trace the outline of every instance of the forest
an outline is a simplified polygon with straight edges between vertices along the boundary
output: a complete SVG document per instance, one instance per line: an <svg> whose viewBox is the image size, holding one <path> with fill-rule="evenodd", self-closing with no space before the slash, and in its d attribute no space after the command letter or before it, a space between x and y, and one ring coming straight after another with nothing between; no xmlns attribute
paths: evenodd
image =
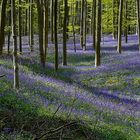
<svg viewBox="0 0 140 140"><path fill-rule="evenodd" d="M140 0L0 0L0 140L140 140Z"/></svg>

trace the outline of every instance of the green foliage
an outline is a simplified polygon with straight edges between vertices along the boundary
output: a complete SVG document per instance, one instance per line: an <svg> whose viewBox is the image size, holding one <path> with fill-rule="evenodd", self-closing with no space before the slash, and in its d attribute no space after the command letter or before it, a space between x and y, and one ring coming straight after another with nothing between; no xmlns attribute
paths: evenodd
<svg viewBox="0 0 140 140"><path fill-rule="evenodd" d="M138 78L134 78L133 81L135 86L139 86L140 84L140 77L136 77Z"/></svg>

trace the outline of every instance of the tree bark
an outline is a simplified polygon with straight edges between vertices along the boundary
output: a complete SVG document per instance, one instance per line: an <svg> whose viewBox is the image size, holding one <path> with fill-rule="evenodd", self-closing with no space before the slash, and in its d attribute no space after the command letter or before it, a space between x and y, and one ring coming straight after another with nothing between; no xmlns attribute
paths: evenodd
<svg viewBox="0 0 140 140"><path fill-rule="evenodd" d="M19 50L21 54L22 52L22 33L21 35L22 31L22 26L21 22L22 24L21 17L21 0L19 0L19 6L18 13L19 11L18 20L18 25L19 39Z"/></svg>
<svg viewBox="0 0 140 140"><path fill-rule="evenodd" d="M84 3L84 12L83 25L83 32L84 30L83 35L83 49L85 52L86 48L86 39L87 29L87 25L86 27L87 23L87 1L85 0Z"/></svg>
<svg viewBox="0 0 140 140"><path fill-rule="evenodd" d="M63 28L63 65L67 65L67 19L68 13L67 15L68 8L68 4L67 6L68 3L67 2L69 1L65 0L64 1L64 15Z"/></svg>
<svg viewBox="0 0 140 140"><path fill-rule="evenodd" d="M137 15L138 27L138 35L139 47L139 52L140 50L140 4L139 0L137 0Z"/></svg>
<svg viewBox="0 0 140 140"><path fill-rule="evenodd" d="M93 48L95 49L96 35L96 0L93 0L93 32L92 30L93 34Z"/></svg>
<svg viewBox="0 0 140 140"><path fill-rule="evenodd" d="M97 19L97 23L96 28L97 26L96 33L96 38L95 53L95 64L96 68L98 65L99 67L101 63L100 56L100 48L101 34L101 0L98 0L97 5L97 17L96 15Z"/></svg>
<svg viewBox="0 0 140 140"><path fill-rule="evenodd" d="M14 73L14 88L17 89L19 88L19 75L18 70L19 72L18 66L18 62L17 47L17 42L16 27L16 20L15 5L15 0L11 0L11 22L12 30L13 44L13 59Z"/></svg>
<svg viewBox="0 0 140 140"><path fill-rule="evenodd" d="M3 51L3 47L5 38L4 27L5 29L5 24L6 14L6 10L7 0L2 0L1 5L0 19L0 55L1 55Z"/></svg>
<svg viewBox="0 0 140 140"><path fill-rule="evenodd" d="M44 30L43 28L44 34L44 56L45 54L44 58L45 56L45 62L46 60L47 51L48 45L48 21L49 23L48 16L48 0L44 0Z"/></svg>
<svg viewBox="0 0 140 140"><path fill-rule="evenodd" d="M9 28L8 35L8 46L7 49L9 55L10 53L10 40L11 34L11 30ZM10 28L11 25L11 8L8 13L8 24ZM9 4L11 7L11 0L9 0Z"/></svg>
<svg viewBox="0 0 140 140"><path fill-rule="evenodd" d="M39 0L36 0L38 13L38 21L39 35L39 44L40 58L41 63L42 67L45 67L45 57L44 53L43 40L43 25L44 19L43 15L42 2L41 4Z"/></svg>
<svg viewBox="0 0 140 140"><path fill-rule="evenodd" d="M80 44L83 49L83 30L84 16L84 0L81 0L81 14L80 27Z"/></svg>
<svg viewBox="0 0 140 140"><path fill-rule="evenodd" d="M59 1L55 0L54 7L55 11L54 9L54 33L55 47L55 69L57 72L58 68L58 43L57 30L57 2Z"/></svg>
<svg viewBox="0 0 140 140"><path fill-rule="evenodd" d="M128 5L126 4L128 4L127 0L125 0L125 28L124 32L125 38L125 43L129 42L128 41L128 31L127 18L127 9Z"/></svg>
<svg viewBox="0 0 140 140"><path fill-rule="evenodd" d="M117 49L118 53L121 53L122 49L122 45L121 40L122 42L122 36L121 38L122 34L122 23L123 9L123 0L120 0L119 12L119 16L118 27L118 45Z"/></svg>
<svg viewBox="0 0 140 140"><path fill-rule="evenodd" d="M31 53L33 50L33 42L34 44L33 35L33 8L32 3L33 5L33 0L30 0L29 3L30 4L29 9L29 43Z"/></svg>

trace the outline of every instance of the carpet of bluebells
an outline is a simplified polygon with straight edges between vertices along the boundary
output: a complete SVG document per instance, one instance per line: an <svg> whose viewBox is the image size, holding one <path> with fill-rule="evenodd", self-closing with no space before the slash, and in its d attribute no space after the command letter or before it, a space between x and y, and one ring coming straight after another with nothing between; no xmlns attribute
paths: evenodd
<svg viewBox="0 0 140 140"><path fill-rule="evenodd" d="M102 65L96 69L94 66L94 50L92 47L92 37L87 38L87 50L83 51L80 47L79 39L76 42L76 52L74 52L72 40L68 40L68 66L62 66L62 44L60 39L59 48L59 69L56 73L54 70L54 45L50 43L49 45L46 68L40 67L39 59L38 46L33 53L28 53L28 46L25 44L23 55L19 55L19 62L20 90L16 91L12 89L13 77L12 57L7 55L0 56L0 75L5 74L6 76L0 79L0 111L10 111L12 107L18 112L26 110L28 107L30 112L34 110L40 116L50 116L59 108L56 114L56 116L65 120L68 116L72 120L80 120L86 124L95 131L101 131L103 139L110 140L130 140L140 140L140 54L138 48L138 43L136 35L132 35L128 37L128 41L127 45L122 39L123 48L122 46L122 54L116 53L117 40L113 40L111 36L106 36L102 38L101 57ZM0 129L11 127L5 123L0 125ZM27 42L26 37L23 42ZM34 43L38 45L38 42Z"/></svg>

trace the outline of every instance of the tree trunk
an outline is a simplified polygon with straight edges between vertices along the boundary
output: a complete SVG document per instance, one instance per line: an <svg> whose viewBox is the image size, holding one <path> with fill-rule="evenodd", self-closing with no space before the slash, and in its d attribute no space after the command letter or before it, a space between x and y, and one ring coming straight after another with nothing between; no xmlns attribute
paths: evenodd
<svg viewBox="0 0 140 140"><path fill-rule="evenodd" d="M5 29L5 22L6 14L6 10L7 0L2 0L1 5L0 18L0 55L1 55L3 51L3 47L5 38L4 27Z"/></svg>
<svg viewBox="0 0 140 140"><path fill-rule="evenodd" d="M87 29L87 25L86 27L87 23L87 1L85 0L84 3L84 12L83 25L83 50L86 50L86 39Z"/></svg>
<svg viewBox="0 0 140 140"><path fill-rule="evenodd" d="M48 21L49 23L48 16L48 0L44 0L44 30L43 28L44 34L44 56L45 54L44 58L45 56L45 62L46 60L47 51L48 45Z"/></svg>
<svg viewBox="0 0 140 140"><path fill-rule="evenodd" d="M11 22L12 30L13 44L13 59L14 73L14 87L15 89L19 88L19 75L18 70L19 72L18 67L18 62L17 47L17 43L16 28L16 20L15 5L15 0L11 0Z"/></svg>
<svg viewBox="0 0 140 140"><path fill-rule="evenodd" d="M26 7L25 16L25 31L24 35L27 36L28 32L28 24L27 26L28 22L28 9ZM26 0L26 4L28 4L28 0Z"/></svg>
<svg viewBox="0 0 140 140"><path fill-rule="evenodd" d="M138 35L139 47L139 52L140 50L140 4L139 0L137 0L137 15L138 27Z"/></svg>
<svg viewBox="0 0 140 140"><path fill-rule="evenodd" d="M53 44L54 40L54 0L51 0L50 10L50 14L51 24L50 22L51 30L51 40Z"/></svg>
<svg viewBox="0 0 140 140"><path fill-rule="evenodd" d="M18 26L19 40L19 50L21 54L22 52L22 33L21 35L22 31L22 26L21 22L22 24L21 17L21 0L19 0L19 6L18 13L19 11L18 20Z"/></svg>
<svg viewBox="0 0 140 140"><path fill-rule="evenodd" d="M11 34L11 30L9 28L8 35L8 48L7 46L8 50L7 48L8 54L10 54L10 40ZM8 15L8 24L10 28L11 25L11 10L9 10ZM11 0L9 0L9 4L11 7Z"/></svg>
<svg viewBox="0 0 140 140"><path fill-rule="evenodd" d="M122 23L123 9L123 0L120 0L119 12L119 16L118 27L118 45L117 50L120 54L121 53L122 47L122 42L121 44L122 39L121 35L122 37Z"/></svg>
<svg viewBox="0 0 140 140"><path fill-rule="evenodd" d="M43 18L44 19L43 15L42 2L41 4L39 0L35 1L37 2L38 18L38 22L39 34L39 44L40 58L41 63L42 67L45 67L45 57L44 53L43 40L43 20L44 22Z"/></svg>
<svg viewBox="0 0 140 140"><path fill-rule="evenodd" d="M83 49L83 30L84 16L84 0L81 0L81 17L80 24L81 22L80 29L80 44Z"/></svg>
<svg viewBox="0 0 140 140"><path fill-rule="evenodd" d="M97 7L97 17L96 15L97 19L97 23L96 28L97 26L96 33L96 38L95 53L95 64L96 68L98 65L99 67L101 62L100 57L100 48L101 34L101 0L98 0Z"/></svg>
<svg viewBox="0 0 140 140"><path fill-rule="evenodd" d="M129 42L128 41L128 31L127 18L127 3L128 5L127 0L125 0L125 29L124 33L125 37L125 43Z"/></svg>
<svg viewBox="0 0 140 140"><path fill-rule="evenodd" d="M115 9L115 5L116 1L115 3L116 0L112 0L112 15L113 19L112 17L113 23L113 34L112 32L113 36L113 39L116 39L116 21L115 23L116 19Z"/></svg>
<svg viewBox="0 0 140 140"><path fill-rule="evenodd" d="M29 8L29 43L31 53L33 50L33 46L34 42L33 37L33 8L32 3L33 5L33 0L29 0L29 5L30 3Z"/></svg>
<svg viewBox="0 0 140 140"><path fill-rule="evenodd" d="M33 35L33 8L32 3L33 5L33 0L30 0L29 3L30 4L29 9L29 43L31 53L33 50L33 42L34 44Z"/></svg>
<svg viewBox="0 0 140 140"><path fill-rule="evenodd" d="M55 47L55 69L57 72L58 68L58 44L57 31L57 2L59 1L55 0L54 7L55 11L54 9L54 33Z"/></svg>
<svg viewBox="0 0 140 140"><path fill-rule="evenodd" d="M95 50L96 37L96 0L93 0L93 47Z"/></svg>
<svg viewBox="0 0 140 140"><path fill-rule="evenodd" d="M72 9L73 7L72 16L73 14L72 20L72 24L73 36L74 50L76 53L76 42L75 31L75 27L76 19L74 14L75 14L74 1L74 0L73 1ZM77 6L77 0L76 3L76 9L78 9ZM78 13L78 10L77 11Z"/></svg>
<svg viewBox="0 0 140 140"><path fill-rule="evenodd" d="M69 1L65 0L64 1L64 15L63 28L63 65L67 65L67 45L66 47L67 43L67 19L68 13L67 15L68 7L67 3L68 4L67 2Z"/></svg>

